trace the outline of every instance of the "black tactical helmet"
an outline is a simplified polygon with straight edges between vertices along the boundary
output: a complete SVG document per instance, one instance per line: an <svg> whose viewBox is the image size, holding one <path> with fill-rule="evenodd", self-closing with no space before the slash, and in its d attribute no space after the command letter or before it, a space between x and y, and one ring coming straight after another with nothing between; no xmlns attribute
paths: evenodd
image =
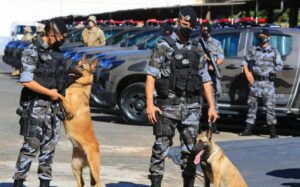
<svg viewBox="0 0 300 187"><path fill-rule="evenodd" d="M190 7L186 7L186 8L181 9L179 13L179 18L183 18L185 20L190 22L192 27L195 27L197 22L197 15L194 9Z"/></svg>
<svg viewBox="0 0 300 187"><path fill-rule="evenodd" d="M205 31L205 30L209 31L207 32L210 33L212 29L211 25L208 23L204 23L202 24L201 25L201 30Z"/></svg>
<svg viewBox="0 0 300 187"><path fill-rule="evenodd" d="M268 29L263 28L261 29L260 30L258 34L262 34L268 36L270 36L270 33Z"/></svg>
<svg viewBox="0 0 300 187"><path fill-rule="evenodd" d="M57 34L61 34L64 38L68 37L68 30L64 22L61 18L54 18L50 20L46 25L45 29L46 33L50 31L52 31L56 33Z"/></svg>

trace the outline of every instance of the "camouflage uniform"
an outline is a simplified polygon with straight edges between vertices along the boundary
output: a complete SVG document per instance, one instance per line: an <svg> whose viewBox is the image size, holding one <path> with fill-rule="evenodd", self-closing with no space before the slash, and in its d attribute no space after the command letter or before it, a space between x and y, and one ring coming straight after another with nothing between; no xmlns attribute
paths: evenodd
<svg viewBox="0 0 300 187"><path fill-rule="evenodd" d="M46 95L44 99L33 99L23 102L22 101L22 96L23 92L22 90L21 99L21 110L28 110L29 118L32 121L37 121L37 126L35 131L35 135L29 136L24 136L24 142L19 154L18 159L16 165L16 170L14 174L14 179L26 179L28 173L31 165L32 161L40 150L39 157L38 177L43 180L51 180L52 167L51 167L54 155L55 147L59 139L59 133L61 125L61 118L62 118L58 103L51 101ZM32 44L24 50L22 58L23 70L21 74L20 81L21 83L26 82L34 81L35 71L39 62L40 58L49 58L49 53L45 53L42 55L38 55L37 46ZM38 37L39 47L43 48L44 51L50 51L48 44L44 43L42 39Z"/></svg>
<svg viewBox="0 0 300 187"><path fill-rule="evenodd" d="M201 105L199 101L188 105L184 100L186 98L180 98L182 104L174 105L158 105L162 111L164 120L171 123L171 132L169 136L156 136L152 150L152 154L150 164L150 176L162 176L164 172L164 161L168 154L169 150L172 145L172 139L175 134L175 129L176 127L180 134L181 150L182 155L181 160L181 167L183 171L183 176L194 176L195 172L195 168L194 164L188 161L192 149L196 138L198 134L199 122L201 115ZM147 74L152 76L156 79L160 79L161 75L168 76L170 73L170 64L174 50L165 40L160 40L154 50L147 70ZM201 67L199 67L199 74L201 75L203 83L207 82L211 80L206 68L203 56L201 55ZM190 50L192 45L190 40L185 44L181 44L175 32L170 36L176 43L177 49L186 49ZM177 96L170 90L168 97L170 99ZM197 50L200 54L204 54L202 48L198 45Z"/></svg>
<svg viewBox="0 0 300 187"><path fill-rule="evenodd" d="M283 63L280 56L279 52L275 49L268 45L265 49L259 46L254 48L248 52L241 64L242 66L247 64L252 70L252 74L253 74L255 81L250 87L248 98L248 104L249 108L246 123L253 125L255 124L256 114L258 106L258 99L262 99L263 103L266 108L267 115L266 118L268 125L276 125L277 121L275 115L275 91L274 82L269 80L259 80L254 77L258 77L256 76L265 77L269 77L270 73L274 73L283 69Z"/></svg>
<svg viewBox="0 0 300 187"><path fill-rule="evenodd" d="M95 28L94 28L90 30L86 28L83 30L82 35L83 43L87 45L88 46L105 46L106 42L105 36L103 31L99 28L96 25Z"/></svg>
<svg viewBox="0 0 300 187"><path fill-rule="evenodd" d="M220 42L217 40L211 37L204 41L207 43L207 46L211 53L214 58L215 56L215 60L217 63L217 59L224 59L224 55L222 47ZM213 89L214 101L216 111L218 112L218 100L217 102L218 97L221 93L222 92L221 87L221 80L217 78L213 72L209 72L210 75L212 80L213 85Z"/></svg>

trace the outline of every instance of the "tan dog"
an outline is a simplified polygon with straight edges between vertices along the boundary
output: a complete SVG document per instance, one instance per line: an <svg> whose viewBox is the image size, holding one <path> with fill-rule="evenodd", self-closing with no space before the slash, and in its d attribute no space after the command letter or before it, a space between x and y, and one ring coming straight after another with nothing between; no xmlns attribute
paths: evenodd
<svg viewBox="0 0 300 187"><path fill-rule="evenodd" d="M63 101L63 105L65 108L67 114L67 118L64 122L65 131L68 137L73 144L72 167L73 173L76 179L77 183L77 187L81 187L85 185L84 184L82 173L84 167L89 165L91 179L90 184L94 186L100 187L101 185L99 176L100 174L100 156L99 145L95 135L91 118L89 103L90 96L91 90L91 85L93 81L93 71L96 67L97 61L86 62L86 55L84 55L80 62L76 65L74 69L79 73L80 73L80 77L76 79L74 83L69 86L66 91L66 95Z"/></svg>
<svg viewBox="0 0 300 187"><path fill-rule="evenodd" d="M210 132L207 134L201 133L197 138L195 146L199 145L197 146L204 148L204 150L201 150L196 156L194 162L197 165L201 163L202 171L203 169L204 177L205 187L209 187L211 182L214 184L214 187L248 187L244 179L238 170L228 158L223 151L211 138L211 134Z"/></svg>

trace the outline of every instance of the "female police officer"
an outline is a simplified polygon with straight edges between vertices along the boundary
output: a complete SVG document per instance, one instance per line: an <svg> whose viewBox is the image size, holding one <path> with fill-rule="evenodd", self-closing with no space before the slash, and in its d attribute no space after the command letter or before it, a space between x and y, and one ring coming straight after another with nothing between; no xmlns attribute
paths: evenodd
<svg viewBox="0 0 300 187"><path fill-rule="evenodd" d="M63 74L64 76L63 58L63 54L59 52L59 46L63 44L64 40L68 33L67 29L64 23L61 19L56 18L51 20L46 24L44 37L39 36L24 50L22 58L23 70L21 74L20 81L24 86L21 93L20 107L16 112L21 116L20 123L21 129L20 134L24 136L24 142L19 154L14 175L14 187L23 186L23 183L29 171L32 162L39 150L39 160L38 175L41 187L47 187L50 183L52 170L51 166L54 154L55 148L59 138L59 132L62 118L58 101L62 96L60 93L64 90Z"/></svg>

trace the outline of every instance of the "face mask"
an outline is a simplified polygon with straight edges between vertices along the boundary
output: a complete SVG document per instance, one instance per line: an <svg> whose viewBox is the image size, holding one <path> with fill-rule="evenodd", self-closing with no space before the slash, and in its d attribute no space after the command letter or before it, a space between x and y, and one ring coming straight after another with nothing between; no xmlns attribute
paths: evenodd
<svg viewBox="0 0 300 187"><path fill-rule="evenodd" d="M264 44L268 42L270 40L266 37L259 37L258 40L260 44Z"/></svg>
<svg viewBox="0 0 300 187"><path fill-rule="evenodd" d="M191 33L192 33L193 30L191 28L180 26L179 29L180 32L184 37L189 38Z"/></svg>
<svg viewBox="0 0 300 187"><path fill-rule="evenodd" d="M88 28L92 28L94 25L95 24L91 21L89 21L88 24Z"/></svg>
<svg viewBox="0 0 300 187"><path fill-rule="evenodd" d="M54 50L59 51L59 47L64 44L64 40L58 41L56 39L56 41L52 46L51 48Z"/></svg>
<svg viewBox="0 0 300 187"><path fill-rule="evenodd" d="M202 37L207 39L208 37L209 39L209 33L207 31L203 31L202 33Z"/></svg>

